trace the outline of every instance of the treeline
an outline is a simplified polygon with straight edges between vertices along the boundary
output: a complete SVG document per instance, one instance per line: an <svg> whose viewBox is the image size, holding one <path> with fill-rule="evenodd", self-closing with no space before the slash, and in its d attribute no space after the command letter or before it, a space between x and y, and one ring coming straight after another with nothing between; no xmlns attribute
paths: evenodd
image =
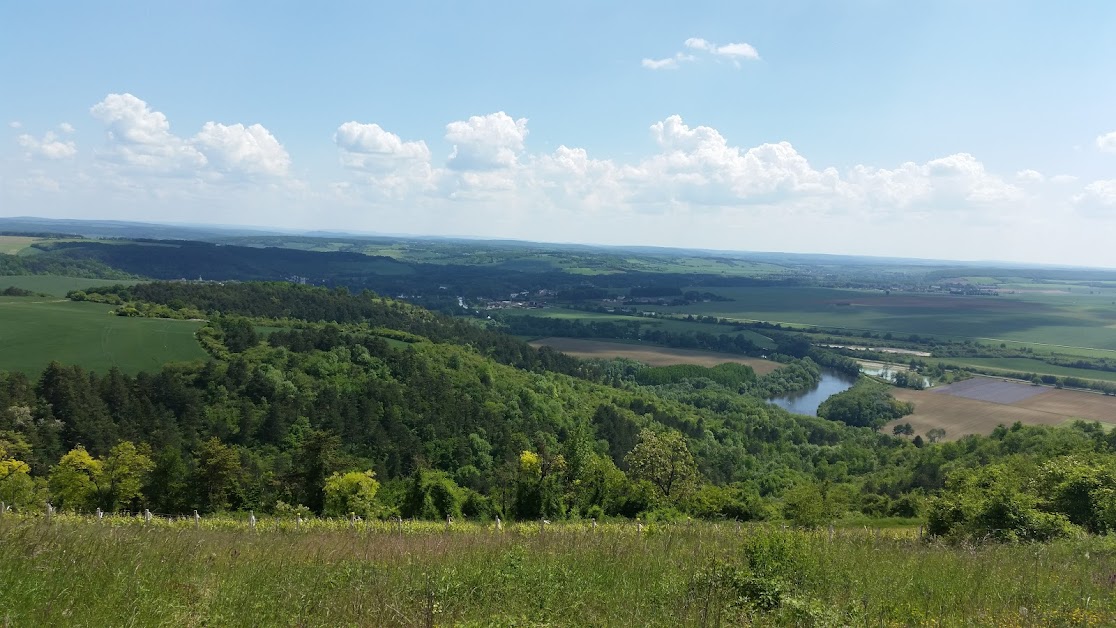
<svg viewBox="0 0 1116 628"><path fill-rule="evenodd" d="M532 371L552 371L594 379L600 378L600 374L589 371L584 363L546 347L537 349L511 336L484 327L470 320L440 315L404 302L381 297L370 291L353 294L343 287L331 289L281 282L218 283L177 281L144 283L133 286L116 286L72 293L69 297L122 304L117 313L189 318L220 316L224 313L260 319L287 321L329 321L342 324L356 324L400 331L432 340L470 346L499 362Z"/></svg>
<svg viewBox="0 0 1116 628"><path fill-rule="evenodd" d="M19 255L0 255L0 276L21 275L53 275L100 279L135 279L135 275L115 269L96 260L74 259L64 256L45 254L23 256Z"/></svg>
<svg viewBox="0 0 1116 628"><path fill-rule="evenodd" d="M643 385L659 385L677 383L687 379L702 378L707 378L723 386L731 388L742 388L756 381L756 374L750 366L733 363L726 363L712 367L704 367L696 365L682 364L658 367L650 367L639 370L635 375L635 381Z"/></svg>
<svg viewBox="0 0 1116 628"><path fill-rule="evenodd" d="M739 334L723 334L715 335L707 332L673 331L663 329L662 325L651 320L606 321L555 318L539 316L512 314L499 317L507 333L527 337L556 337L640 340L668 347L704 350L750 355L758 355L762 350L747 337Z"/></svg>

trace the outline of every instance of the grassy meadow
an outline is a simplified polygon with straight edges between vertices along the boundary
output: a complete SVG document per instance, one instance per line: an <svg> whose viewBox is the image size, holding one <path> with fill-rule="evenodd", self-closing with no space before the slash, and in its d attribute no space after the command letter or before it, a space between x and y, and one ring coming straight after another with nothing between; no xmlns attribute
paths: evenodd
<svg viewBox="0 0 1116 628"><path fill-rule="evenodd" d="M78 364L88 369L103 371L115 366L128 373L159 369L165 362L204 359L205 354L193 334L203 323L191 321L118 317L110 314L111 306L93 303L29 297L0 297L0 370L20 371L31 374L39 373L52 359L67 364Z"/></svg>
<svg viewBox="0 0 1116 628"><path fill-rule="evenodd" d="M913 530L840 529L834 533L719 524L653 524L638 532L634 524L554 524L541 533L537 524L508 525L502 532L483 524L405 524L402 534L392 523L309 522L299 527L262 520L254 531L242 522L153 524L58 516L52 521L8 515L0 520L0 620L6 625L46 625L535 626L567 625L684 626L690 625L899 626L1101 626L1116 623L1116 597L1112 596L1116 546L1109 538L1091 538L1047 544L958 547L918 540Z"/></svg>

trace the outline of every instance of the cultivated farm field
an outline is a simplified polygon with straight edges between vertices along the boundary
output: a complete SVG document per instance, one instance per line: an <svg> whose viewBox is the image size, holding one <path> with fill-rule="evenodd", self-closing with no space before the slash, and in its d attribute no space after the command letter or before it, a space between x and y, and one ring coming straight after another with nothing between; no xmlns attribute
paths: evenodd
<svg viewBox="0 0 1116 628"><path fill-rule="evenodd" d="M1005 294L998 296L970 296L930 293L886 293L882 291L786 286L710 289L733 301L697 303L685 306L656 306L657 310L674 314L706 315L739 320L756 320L800 326L838 327L851 330L908 335L912 334L994 341L1015 341L1031 346L1058 345L1116 351L1116 288L1102 288L1076 292Z"/></svg>
<svg viewBox="0 0 1116 628"><path fill-rule="evenodd" d="M1077 368L1049 364L1040 360L1028 358L985 358L963 357L946 357L935 360L950 365L957 365L962 367L971 366L986 369L997 369L1005 372L1050 374L1056 376L1116 382L1116 372ZM1116 357L1111 351L1101 357Z"/></svg>
<svg viewBox="0 0 1116 628"><path fill-rule="evenodd" d="M36 242L40 240L40 238L25 236L0 235L0 254L16 254Z"/></svg>
<svg viewBox="0 0 1116 628"><path fill-rule="evenodd" d="M0 297L0 370L19 371L35 375L53 360L68 364L75 364L91 370L103 371L115 366L128 373L160 369L165 362L205 359L206 355L193 334L203 323L191 321L121 317L109 314L111 306L93 303L30 297Z"/></svg>
<svg viewBox="0 0 1116 628"><path fill-rule="evenodd" d="M773 371L781 365L773 361L714 352L672 348L650 345L633 344L595 340L551 337L530 342L534 347L547 346L576 357L588 359L626 358L646 363L652 366L664 366L676 364L693 364L703 366L714 366L725 363L735 363L749 365L760 375Z"/></svg>
<svg viewBox="0 0 1116 628"><path fill-rule="evenodd" d="M897 399L914 403L914 413L887 424L881 431L889 433L894 425L909 423L917 434L926 434L930 429L940 428L946 430L945 440L956 440L968 434L988 435L999 425L1009 426L1017 421L1026 425L1062 425L1074 420L1095 421L1116 426L1116 398L1095 393L1033 386L1016 382L1006 382L993 378L978 377L961 383L925 390L893 389L892 393Z"/></svg>

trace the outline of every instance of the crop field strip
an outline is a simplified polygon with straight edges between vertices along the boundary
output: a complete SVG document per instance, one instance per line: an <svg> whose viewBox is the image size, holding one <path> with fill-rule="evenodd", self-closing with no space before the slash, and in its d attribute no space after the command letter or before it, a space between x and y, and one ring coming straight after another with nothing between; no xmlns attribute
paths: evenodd
<svg viewBox="0 0 1116 628"><path fill-rule="evenodd" d="M32 244L41 240L39 238L28 236L18 236L0 235L0 254L17 254Z"/></svg>
<svg viewBox="0 0 1116 628"><path fill-rule="evenodd" d="M706 315L741 321L763 321L794 326L810 326L906 335L913 334L946 338L1019 342L1026 345L1088 349L1116 350L1116 290L1096 290L1094 294L1065 293L1053 294L1007 294L994 297L914 293L885 295L877 291L806 287L749 287L745 288L717 288L709 291L734 300L722 302L695 303L687 306L656 306L656 310L675 315Z"/></svg>
<svg viewBox="0 0 1116 628"><path fill-rule="evenodd" d="M559 351L579 358L594 359L625 358L639 361L654 366L666 366L676 364L693 364L703 366L714 366L725 363L736 363L751 366L759 376L774 371L781 364L767 360L737 356L723 353L685 349L678 349L649 345L630 344L606 341L555 337L536 340L530 343L534 346L549 346Z"/></svg>
<svg viewBox="0 0 1116 628"><path fill-rule="evenodd" d="M1046 363L1040 360L1028 358L980 358L958 357L929 358L950 366L967 367L972 367L1002 371L1006 373L1033 373L1105 381L1116 381L1116 372L1060 366ZM1113 353L1107 352L1103 357L1114 357Z"/></svg>
<svg viewBox="0 0 1116 628"><path fill-rule="evenodd" d="M982 377L973 378L937 388L930 391L935 394L949 395L982 401L986 401L999 404L1016 405L1046 391L1043 387Z"/></svg>

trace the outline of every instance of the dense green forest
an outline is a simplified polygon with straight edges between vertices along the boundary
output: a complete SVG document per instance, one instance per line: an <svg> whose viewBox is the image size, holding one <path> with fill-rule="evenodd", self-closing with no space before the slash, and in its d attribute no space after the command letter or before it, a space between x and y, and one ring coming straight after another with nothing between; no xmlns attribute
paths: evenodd
<svg viewBox="0 0 1116 628"><path fill-rule="evenodd" d="M942 512L949 499L958 500L938 528L974 533L982 519L981 493L961 479L990 463L1043 465L1054 459L1093 478L1066 501L1040 501L1029 486L1015 486L1016 507L1040 516L1015 518L1024 528L1108 530L1114 484L1110 453L1116 438L1089 424L1060 429L1017 426L983 437L923 446L861 426L834 409L834 420L793 415L764 401L766 397L816 383L819 366L807 356L760 378L746 366L649 368L626 360L585 362L528 344L465 319L453 319L377 295L280 283L164 282L86 291L73 297L117 303L117 315L205 316L210 322L198 333L211 358L203 363L169 365L151 374L90 373L77 366L52 364L34 379L15 372L0 375L0 498L17 509L39 509L48 499L59 508L81 511L149 508L164 513L305 508L320 515L360 509L361 516L551 518L622 516L792 520L809 525L858 512L871 516L917 516ZM1102 513L1088 520L1071 517L1069 504ZM869 389L873 401L887 403L886 386ZM1014 534L1023 538L1055 535L1023 530Z"/></svg>
<svg viewBox="0 0 1116 628"><path fill-rule="evenodd" d="M743 276L729 277L698 273L650 272L639 271L594 275L589 286L586 276L546 264L514 263L473 264L408 261L350 251L311 251L271 246L262 247L183 240L136 240L109 242L91 240L38 242L34 247L38 256L60 267L112 269L124 273L165 280L190 279L252 281L302 280L329 287L343 286L355 291L369 289L383 294L421 296L424 304L449 311L458 305L455 297L490 298L526 291L534 293L545 288L563 295L564 300L598 299L609 294L626 292L630 289L681 294L680 288L695 285L718 286L793 285L797 278L760 279Z"/></svg>

